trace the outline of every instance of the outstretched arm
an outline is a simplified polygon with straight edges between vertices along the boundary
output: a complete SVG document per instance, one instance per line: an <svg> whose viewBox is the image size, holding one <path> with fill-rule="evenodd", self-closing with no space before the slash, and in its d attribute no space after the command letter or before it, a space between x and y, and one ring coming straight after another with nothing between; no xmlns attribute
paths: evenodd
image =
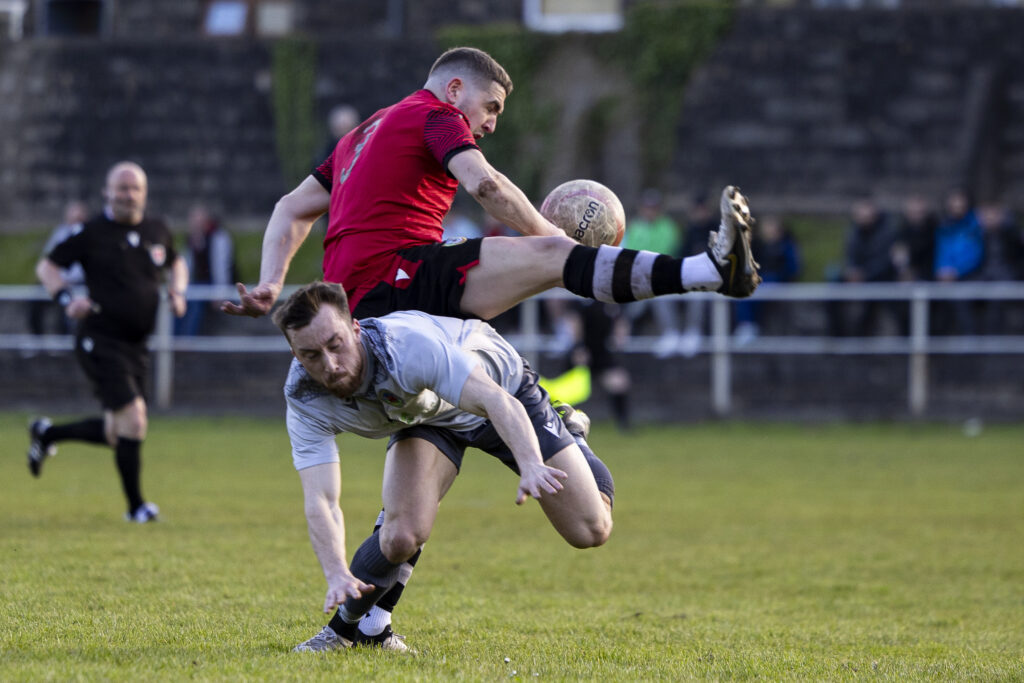
<svg viewBox="0 0 1024 683"><path fill-rule="evenodd" d="M488 418L494 426L499 435L511 451L521 474L516 503L521 505L528 496L540 498L542 494L554 494L564 488L560 480L568 478L564 471L549 467L544 464L536 434L523 405L490 378L481 366L477 365L472 371L462 390L459 402L460 409Z"/></svg>
<svg viewBox="0 0 1024 683"><path fill-rule="evenodd" d="M363 592L373 590L372 586L361 581L351 574L346 555L344 518L339 503L341 484L339 463L328 463L299 470L304 494L304 508L311 542L321 566L328 585L323 607L325 614L350 597L359 598Z"/></svg>
<svg viewBox="0 0 1024 683"><path fill-rule="evenodd" d="M258 317L268 313L280 294L291 260L308 235L314 222L329 209L331 195L314 176L308 176L300 185L277 202L265 232L261 259L260 282L250 293L241 282L236 284L240 298L240 304L224 301L220 309L225 313Z"/></svg>
<svg viewBox="0 0 1024 683"><path fill-rule="evenodd" d="M492 217L524 235L564 235L564 233L542 216L522 191L505 176L492 167L481 152L476 149L468 149L453 156L447 165L449 171Z"/></svg>

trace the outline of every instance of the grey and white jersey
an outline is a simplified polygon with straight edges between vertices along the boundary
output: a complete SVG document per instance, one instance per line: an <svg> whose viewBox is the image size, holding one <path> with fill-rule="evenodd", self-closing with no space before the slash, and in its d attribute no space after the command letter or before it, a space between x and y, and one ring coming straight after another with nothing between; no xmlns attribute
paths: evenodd
<svg viewBox="0 0 1024 683"><path fill-rule="evenodd" d="M299 470L316 465L340 461L334 436L346 431L369 438L382 438L409 426L424 424L461 431L472 430L485 422L484 418L462 411L456 407L470 373L479 363L495 382L513 395L522 382L524 367L519 353L489 325L481 321L432 316L418 311L402 311L360 321L360 339L367 353L364 382L349 398L339 398L311 378L299 362L293 359L284 391L287 404L287 426L291 442L294 467Z"/></svg>

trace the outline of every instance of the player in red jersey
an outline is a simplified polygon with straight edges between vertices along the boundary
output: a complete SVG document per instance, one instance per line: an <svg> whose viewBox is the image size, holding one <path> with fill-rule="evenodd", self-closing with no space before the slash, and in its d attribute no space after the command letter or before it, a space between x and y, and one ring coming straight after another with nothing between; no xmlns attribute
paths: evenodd
<svg viewBox="0 0 1024 683"><path fill-rule="evenodd" d="M230 314L258 316L268 313L280 293L290 261L319 216L331 210L324 246L324 278L344 284L356 318L383 314L393 310L416 309L435 314L490 319L535 293L561 286L581 296L616 303L693 290L714 290L730 296L749 296L760 281L749 247L752 221L746 201L736 188L727 187L722 196L722 223L706 253L686 259L607 246L596 248L579 245L542 217L522 191L488 163L475 141L492 132L513 84L504 69L486 53L472 48L455 48L442 54L432 66L424 88L370 117L338 142L333 155L276 205L265 232L259 284L250 292L239 283L240 303L224 302L221 309ZM448 245L442 242L442 222L460 184L496 219L530 238L490 237Z"/></svg>

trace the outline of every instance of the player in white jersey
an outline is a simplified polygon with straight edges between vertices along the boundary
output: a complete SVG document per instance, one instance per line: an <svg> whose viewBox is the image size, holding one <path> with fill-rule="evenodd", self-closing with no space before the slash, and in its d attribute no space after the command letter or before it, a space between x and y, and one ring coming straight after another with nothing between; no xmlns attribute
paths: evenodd
<svg viewBox="0 0 1024 683"><path fill-rule="evenodd" d="M357 623L398 581L404 565L428 538L441 500L456 477L466 447L475 447L496 456L521 475L515 503L536 497L555 529L575 548L602 546L611 532L614 486L609 472L587 446L583 433L570 433L531 370L515 349L483 321L436 317L412 310L360 321L352 320L342 286L318 281L296 291L274 315L274 321L287 336L295 357L285 388L294 464L302 482L310 538L328 584L323 611L339 610L323 631L296 648L301 651L346 648L360 641ZM361 544L349 567L345 551L344 518L339 504L340 468L335 436L347 432L371 438L389 437L382 490L384 509L380 527Z"/></svg>

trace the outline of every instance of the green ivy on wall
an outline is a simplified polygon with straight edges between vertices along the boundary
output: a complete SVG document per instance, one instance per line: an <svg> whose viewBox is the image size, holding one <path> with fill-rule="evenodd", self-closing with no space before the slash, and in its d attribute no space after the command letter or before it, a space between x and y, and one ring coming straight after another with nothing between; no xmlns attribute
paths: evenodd
<svg viewBox="0 0 1024 683"><path fill-rule="evenodd" d="M731 23L733 12L732 1L696 0L649 0L632 4L626 12L624 29L595 40L579 41L594 51L594 57L627 73L635 91L621 97L635 97L642 128L641 171L645 185L656 184L675 152L675 133L686 85L693 68L700 63ZM568 37L531 32L518 25L493 25L489 26L450 26L439 30L438 39L443 48L467 44L487 51L507 69L515 85L509 105L499 121L500 135L485 139L485 151L497 167L507 171L530 196L537 194L541 168L555 146L550 122L558 108L543 100L532 85L541 68ZM591 117L590 124L599 127L604 121L600 112ZM613 104L604 100L599 106L606 109Z"/></svg>
<svg viewBox="0 0 1024 683"><path fill-rule="evenodd" d="M679 120L683 98L692 71L706 56L731 24L733 13L733 2L706 0L639 2L626 13L626 26L605 54L622 65L631 78L637 92L644 131L642 157L645 184L653 184L666 168L676 148L675 130Z"/></svg>
<svg viewBox="0 0 1024 683"><path fill-rule="evenodd" d="M278 39L272 46L272 91L276 149L284 181L289 189L294 186L309 174L311 160L316 150L318 126L315 115L314 87L317 51L314 41L298 37Z"/></svg>

